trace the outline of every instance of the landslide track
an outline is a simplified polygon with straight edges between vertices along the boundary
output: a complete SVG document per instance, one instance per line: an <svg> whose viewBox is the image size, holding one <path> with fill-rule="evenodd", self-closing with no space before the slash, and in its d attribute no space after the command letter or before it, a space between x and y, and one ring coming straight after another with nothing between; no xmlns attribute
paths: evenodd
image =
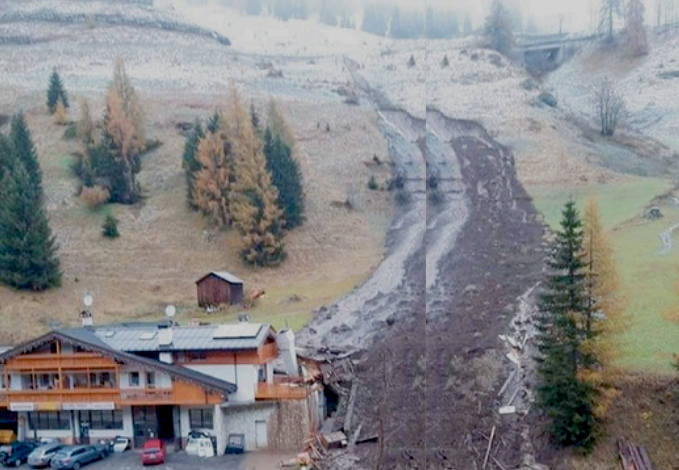
<svg viewBox="0 0 679 470"><path fill-rule="evenodd" d="M335 424L335 429L343 429L351 441L363 442L349 451L367 468L381 461L384 468L481 469L493 425L499 438L490 455L506 468L517 468L527 453L534 452L524 431L530 415L499 416L498 410L504 398L497 393L515 366L505 356L505 346L497 336L507 333L519 309L519 298L536 284L541 273L544 229L526 192L517 179L512 152L492 139L478 123L452 119L433 109L427 111L426 122L391 107L383 95L373 91L346 59L356 85L375 104L396 170L405 176L408 199L390 227L385 258L369 280L318 315L300 336L300 341L333 363L347 356L353 357L352 386L339 410L342 425ZM340 459L323 468L341 468L349 463Z"/></svg>

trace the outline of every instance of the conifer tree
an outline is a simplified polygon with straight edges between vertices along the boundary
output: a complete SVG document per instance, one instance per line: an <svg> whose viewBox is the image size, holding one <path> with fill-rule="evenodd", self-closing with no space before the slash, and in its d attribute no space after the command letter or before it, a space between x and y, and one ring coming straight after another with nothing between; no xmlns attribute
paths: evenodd
<svg viewBox="0 0 679 470"><path fill-rule="evenodd" d="M195 158L199 168L194 174L193 189L193 200L196 206L216 224L220 226L231 226L231 213L230 208L231 188L234 177L234 164L232 156L220 135L208 132L199 140Z"/></svg>
<svg viewBox="0 0 679 470"><path fill-rule="evenodd" d="M80 118L78 121L77 126L78 136L82 142L86 150L92 147L95 143L94 134L94 125L90 110L89 103L87 99L81 101L80 108Z"/></svg>
<svg viewBox="0 0 679 470"><path fill-rule="evenodd" d="M0 183L8 170L12 162L12 154L11 145L9 141L5 135L0 134Z"/></svg>
<svg viewBox="0 0 679 470"><path fill-rule="evenodd" d="M224 119L222 123L224 134L232 149L235 168L235 180L232 185L230 206L233 222L242 237L241 257L246 263L259 266L274 266L279 264L287 257L283 240L285 234L283 212L277 204L278 192L271 181L271 177L266 168L266 160L264 156L261 143L255 134L250 118L235 88L233 88L230 96L228 119Z"/></svg>
<svg viewBox="0 0 679 470"><path fill-rule="evenodd" d="M593 329L587 327L587 320L591 315L592 303L587 292L585 271L587 266L582 257L582 224L574 203L569 201L562 212L561 229L557 234L547 265L548 272L544 285L544 290L539 299L538 335L537 342L538 381L537 392L538 402L551 421L550 430L555 440L563 445L590 448L593 442L595 424L594 411L594 388L586 381L581 380L582 371L593 366L595 358L592 352L583 347L584 342L593 340L595 333Z"/></svg>
<svg viewBox="0 0 679 470"><path fill-rule="evenodd" d="M267 168L272 177L272 182L278 191L277 205L283 209L287 229L290 230L304 223L304 194L302 184L302 175L298 163L293 157L291 148L277 135L272 134L271 130L267 127L264 139L265 143L264 150L267 162Z"/></svg>
<svg viewBox="0 0 679 470"><path fill-rule="evenodd" d="M648 54L649 50L646 28L644 22L644 14L645 8L642 0L628 0L626 18L626 41L628 51L634 56L639 56Z"/></svg>
<svg viewBox="0 0 679 470"><path fill-rule="evenodd" d="M613 31L615 23L615 18L621 14L621 0L602 0L600 12L599 30L601 34L605 34L605 40L612 43L614 39L613 35Z"/></svg>
<svg viewBox="0 0 679 470"><path fill-rule="evenodd" d="M50 114L54 114L57 108L57 105L60 100L65 109L69 107L68 97L63 85L61 78L55 68L51 75L47 95L47 106Z"/></svg>
<svg viewBox="0 0 679 470"><path fill-rule="evenodd" d="M118 202L124 204L132 204L140 198L140 189L136 180L136 175L141 169L140 161L141 143L136 133L134 123L124 112L123 101L116 89L112 87L109 91L107 98L107 103L104 120L103 136L98 155L96 173L108 180L111 202Z"/></svg>
<svg viewBox="0 0 679 470"><path fill-rule="evenodd" d="M29 176L32 185L37 188L38 194L42 195L42 175L38 160L38 156L29 130L26 123L23 113L19 112L13 116L11 123L10 134L10 143L14 157L23 165Z"/></svg>
<svg viewBox="0 0 679 470"><path fill-rule="evenodd" d="M26 130L27 135L13 133L10 143L0 145L2 152L11 152L2 159L10 163L4 167L0 190L0 282L18 289L42 290L51 287L58 287L61 282L61 274L56 244L50 228L44 206L44 198L40 181L27 169L26 162L31 160L19 153L27 150L13 141L19 135L22 139L30 136ZM34 149L30 145L29 150L34 153ZM15 117L16 122L24 120Z"/></svg>
<svg viewBox="0 0 679 470"><path fill-rule="evenodd" d="M194 190L195 179L198 171L200 170L201 166L196 157L199 143L205 135L201 122L197 119L186 140L182 160L182 166L185 172L187 187L187 200L191 208L198 209L195 199Z"/></svg>
<svg viewBox="0 0 679 470"><path fill-rule="evenodd" d="M604 417L616 392L609 385L610 372L614 369L613 362L620 356L621 350L619 336L627 326L627 319L624 313L625 301L621 293L619 274L614 260L610 242L601 222L596 198L590 198L587 203L584 218L583 245L583 258L587 264L585 272L587 293L590 304L588 309L589 317L585 322L585 327L594 331L583 343L583 350L596 357L596 363L580 376L598 390L598 398L594 414L600 418Z"/></svg>
<svg viewBox="0 0 679 470"><path fill-rule="evenodd" d="M267 120L268 124L264 134L264 152L267 164L267 169L271 175L272 182L278 191L277 205L283 210L286 223L286 229L290 230L303 224L304 220L305 200L303 186L303 176L298 162L294 157L295 138L290 126L278 109L274 100L269 101Z"/></svg>
<svg viewBox="0 0 679 470"><path fill-rule="evenodd" d="M114 89L117 93L120 99L122 112L130 122L133 130L131 137L135 147L141 152L146 147L146 131L144 121L144 114L136 91L132 85L126 72L123 59L119 57L115 61L113 80L109 89Z"/></svg>
<svg viewBox="0 0 679 470"><path fill-rule="evenodd" d="M514 27L511 20L511 16L500 0L493 0L490 12L485 21L484 28L484 37L489 47L505 55L509 55L513 49L515 40L513 30Z"/></svg>

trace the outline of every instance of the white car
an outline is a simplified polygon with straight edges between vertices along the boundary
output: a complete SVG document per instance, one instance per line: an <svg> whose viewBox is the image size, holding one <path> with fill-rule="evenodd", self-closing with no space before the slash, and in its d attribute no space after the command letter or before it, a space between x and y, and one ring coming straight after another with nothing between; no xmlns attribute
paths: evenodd
<svg viewBox="0 0 679 470"><path fill-rule="evenodd" d="M119 436L117 436L113 444L113 451L117 453L119 452L123 452L129 449L131 441L130 438Z"/></svg>
<svg viewBox="0 0 679 470"><path fill-rule="evenodd" d="M59 451L62 450L65 446L61 444L45 444L35 449L28 455L27 462L30 466L36 468L49 466L53 456Z"/></svg>
<svg viewBox="0 0 679 470"><path fill-rule="evenodd" d="M200 457L214 457L215 453L211 438L205 437L193 437L188 440L185 450L188 455L196 455Z"/></svg>

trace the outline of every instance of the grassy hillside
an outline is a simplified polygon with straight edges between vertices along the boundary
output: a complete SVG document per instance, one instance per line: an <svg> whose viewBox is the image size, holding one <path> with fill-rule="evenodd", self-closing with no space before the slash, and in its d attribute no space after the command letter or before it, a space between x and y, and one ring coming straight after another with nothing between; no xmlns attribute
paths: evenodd
<svg viewBox="0 0 679 470"><path fill-rule="evenodd" d="M596 195L598 199L602 220L611 237L616 260L621 274L623 292L628 302L627 311L631 321L630 326L621 339L626 353L619 363L629 370L641 372L674 373L671 364L673 354L679 353L676 339L679 335L678 278L679 248L675 246L672 250L665 252L659 234L679 221L679 207L670 196L673 185L669 180L634 177L629 177L611 184L586 186L572 186L567 188L539 186L529 187L536 205L551 227L558 227L560 212L566 200L572 197L581 209L589 195ZM644 209L652 205L658 205L664 215L662 219L651 221L643 217Z"/></svg>
<svg viewBox="0 0 679 470"><path fill-rule="evenodd" d="M71 152L78 150L78 142L62 140L64 129L46 115L43 92L18 90L14 102L0 103L4 111L21 103L38 149L52 227L57 236L64 275L62 288L40 293L15 291L0 287L0 343L13 343L39 334L57 324L77 324L83 294L90 291L94 296L94 317L96 324L125 319L161 318L164 306L171 303L178 307L178 321L209 317L196 307L195 280L210 270L228 270L245 280L245 290L262 289L267 293L250 312L252 319L272 322L276 326L300 327L309 319L313 309L333 301L364 280L381 259L385 233L394 210L389 192L368 190L367 181L372 173L381 182L389 176L389 164L368 167L374 153L388 163L388 151L371 112L345 106L293 101L279 103L294 128L299 142L298 153L304 173L308 223L287 235L289 258L279 269L254 269L245 267L237 257L236 233L215 230L198 214L186 208L184 175L180 163L184 139L175 126L177 122L192 122L197 117L207 117L222 97L190 97L180 98L140 93L147 112L148 134L161 140L164 145L145 156L139 177L145 196L143 203L133 206L110 205L92 213L75 196L77 182L70 172ZM110 210L119 220L120 239L106 240L100 233L101 222ZM212 321L231 319L240 311L235 307L209 316ZM320 122L330 122L331 132L316 124ZM73 90L73 108L77 109L77 90ZM341 204L349 198L352 209ZM93 95L97 106L104 99ZM71 118L77 119L77 111L71 110ZM210 231L210 241L203 234Z"/></svg>

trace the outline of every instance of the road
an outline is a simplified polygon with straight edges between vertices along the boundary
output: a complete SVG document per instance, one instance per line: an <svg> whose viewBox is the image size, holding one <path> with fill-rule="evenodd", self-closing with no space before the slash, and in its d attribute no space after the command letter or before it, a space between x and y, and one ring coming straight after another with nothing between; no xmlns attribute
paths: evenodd
<svg viewBox="0 0 679 470"><path fill-rule="evenodd" d="M90 470L134 470L148 468L160 470L278 470L277 463L292 458L295 454L286 453L266 452L246 453L238 455L233 454L210 458L202 458L188 455L183 452L169 452L166 464L149 467L145 467L141 464L139 452L132 450L121 454L116 453L104 460L92 463L83 468ZM29 465L25 464L18 468L30 469Z"/></svg>

